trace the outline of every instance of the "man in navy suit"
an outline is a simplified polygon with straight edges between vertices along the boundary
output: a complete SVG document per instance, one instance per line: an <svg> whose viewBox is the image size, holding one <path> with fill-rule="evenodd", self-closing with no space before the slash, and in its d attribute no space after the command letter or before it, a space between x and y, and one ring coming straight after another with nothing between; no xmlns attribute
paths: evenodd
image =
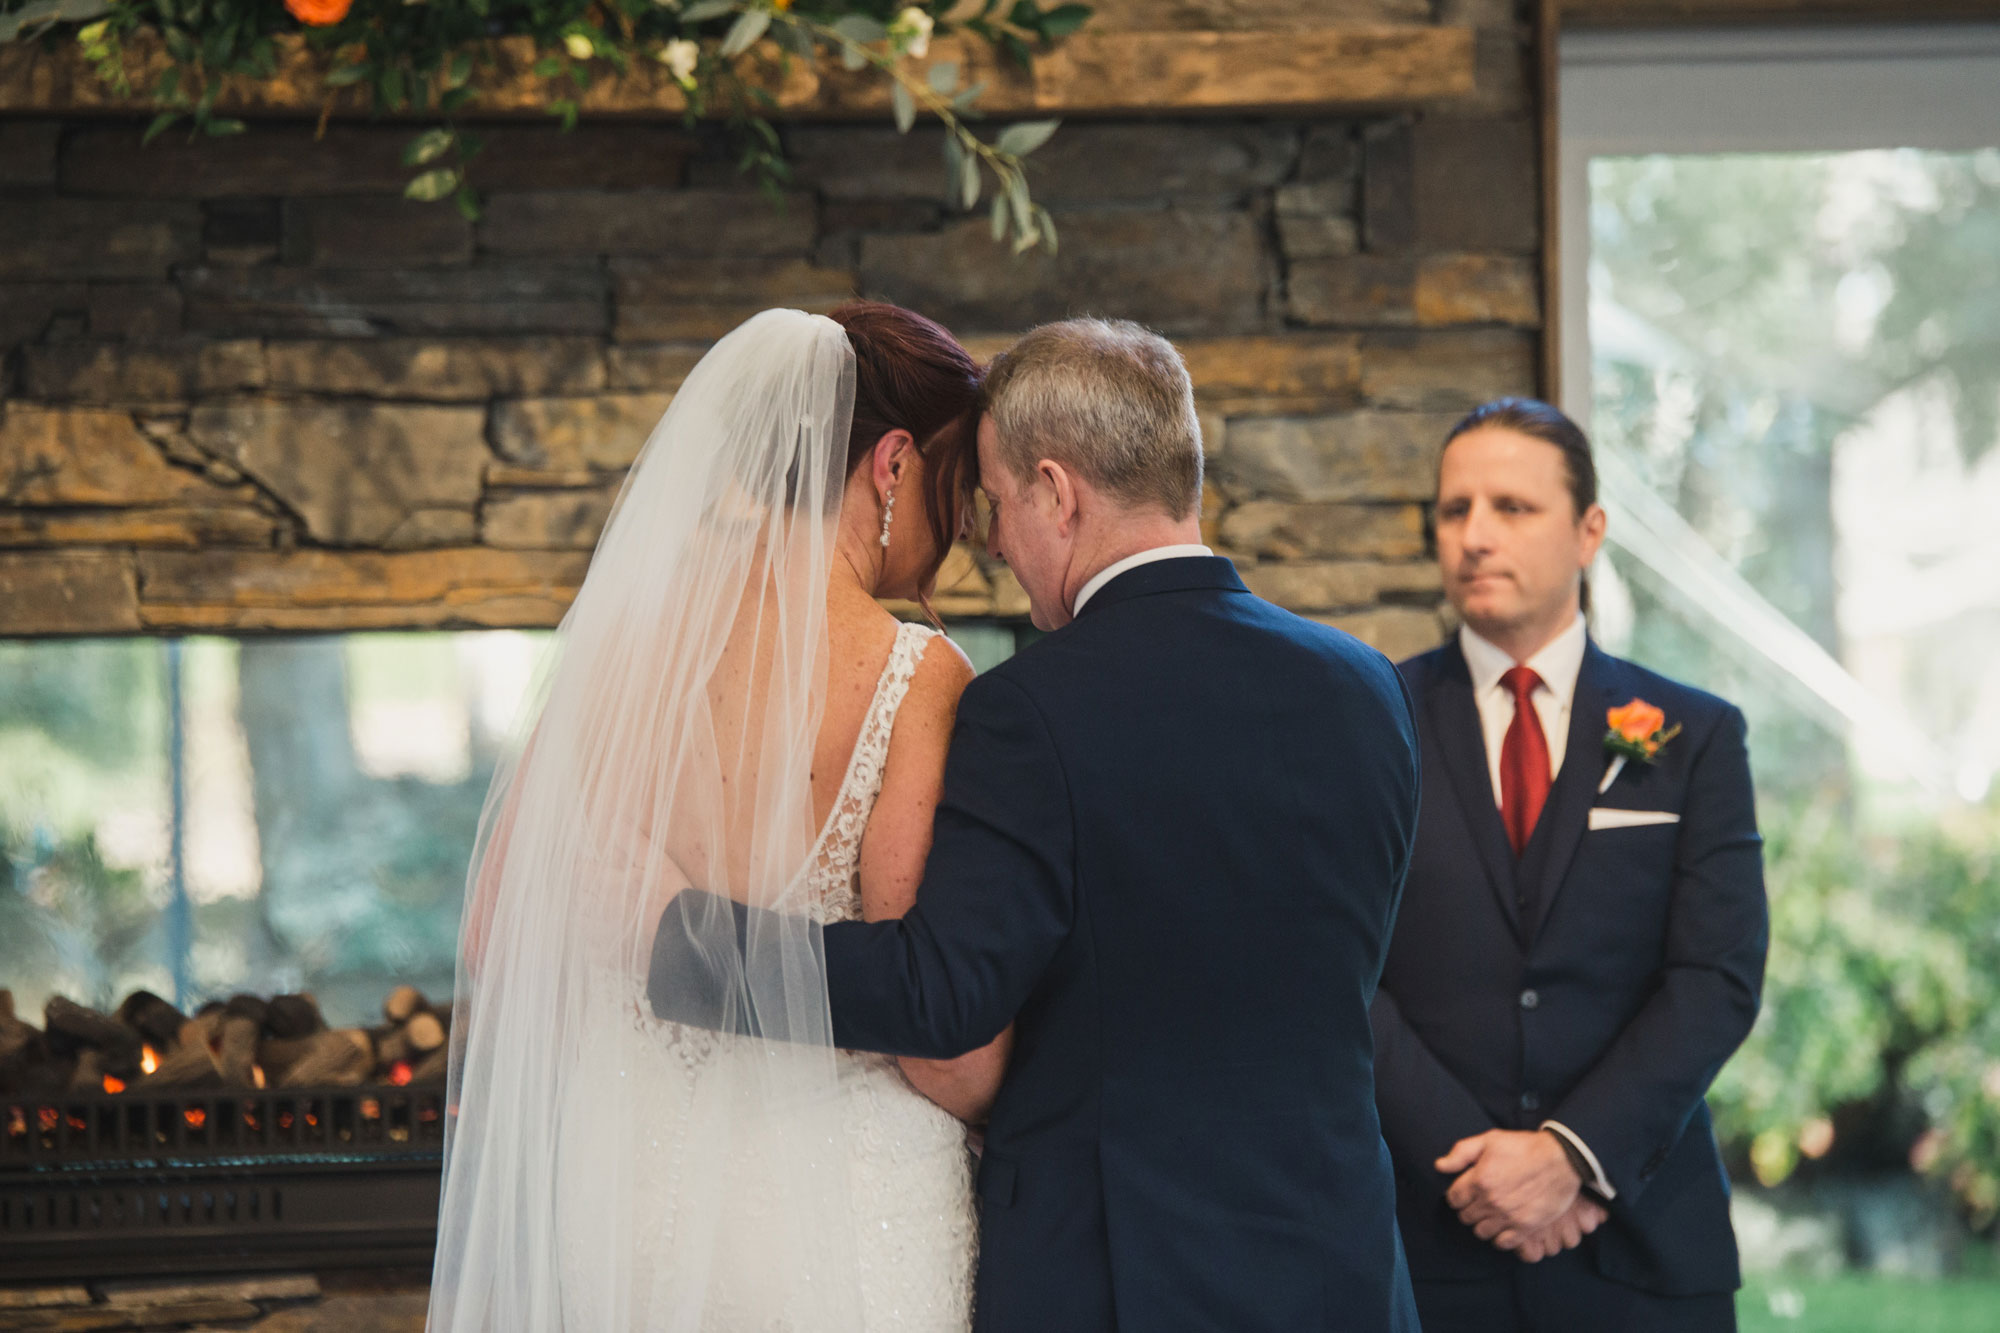
<svg viewBox="0 0 2000 1333"><path fill-rule="evenodd" d="M1426 1333L1627 1333L1733 1329L1738 1266L1724 1174L1703 1098L1719 1068L1752 1029L1769 933L1743 718L1730 704L1601 652L1584 631L1584 575L1605 533L1588 443L1579 428L1552 406L1505 399L1477 410L1454 430L1441 457L1436 529L1445 590L1464 622L1453 642L1401 664L1416 707L1426 779L1413 862L1374 1011L1378 1107L1396 1165L1400 1221Z"/></svg>
<svg viewBox="0 0 2000 1333"><path fill-rule="evenodd" d="M1251 596L1229 563L1200 546L1201 446L1188 375L1172 346L1134 325L1078 320L1034 330L994 365L980 434L981 481L994 506L989 545L1017 574L1047 635L975 681L960 702L925 880L902 920L829 924L823 946L836 1045L939 1059L977 1049L1015 1022L1013 1059L989 1119L977 1182L982 1222L975 1325L986 1333L1309 1333L1417 1333L1417 1320L1395 1222L1391 1164L1375 1113L1369 1013L1414 835L1418 795L1415 723L1394 666L1358 641Z"/></svg>

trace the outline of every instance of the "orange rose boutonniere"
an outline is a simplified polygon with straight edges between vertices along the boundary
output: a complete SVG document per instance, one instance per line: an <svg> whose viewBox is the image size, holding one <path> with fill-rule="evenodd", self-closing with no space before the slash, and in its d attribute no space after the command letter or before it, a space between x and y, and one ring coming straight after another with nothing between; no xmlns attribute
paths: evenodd
<svg viewBox="0 0 2000 1333"><path fill-rule="evenodd" d="M340 23L347 15L354 0L284 0L286 9L297 19L308 26L329 26Z"/></svg>
<svg viewBox="0 0 2000 1333"><path fill-rule="evenodd" d="M1626 704L1609 710L1607 716L1610 729L1603 740L1607 752L1620 757L1647 763L1653 762L1662 748L1681 731L1679 724L1665 728L1665 714L1658 707L1635 697Z"/></svg>

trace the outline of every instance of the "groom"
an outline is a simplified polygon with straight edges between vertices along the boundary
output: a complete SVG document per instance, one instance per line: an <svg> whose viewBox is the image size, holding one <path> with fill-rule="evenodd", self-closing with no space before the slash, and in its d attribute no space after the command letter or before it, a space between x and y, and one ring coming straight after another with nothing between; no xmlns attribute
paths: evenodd
<svg viewBox="0 0 2000 1333"><path fill-rule="evenodd" d="M1442 454L1435 526L1444 587L1464 626L1447 645L1402 664L1417 707L1427 780L1412 870L1375 1006L1377 1083L1383 1128L1396 1162L1402 1227L1426 1333L1712 1333L1733 1328L1738 1269L1725 1177L1703 1099L1718 1069L1749 1032L1757 1011L1767 937L1766 908L1742 715L1726 702L1605 654L1585 634L1582 579L1605 534L1590 446L1573 421L1545 403L1507 398L1478 409L1453 429ZM1653 743L1651 756L1619 757L1612 728Z"/></svg>
<svg viewBox="0 0 2000 1333"><path fill-rule="evenodd" d="M1133 324L1077 320L1036 328L993 364L979 438L982 480L994 510L988 545L1020 578L1045 637L970 685L959 708L928 868L914 908L901 920L826 926L825 961L836 1045L930 1058L957 1057L1017 1023L1011 1069L991 1113L977 1185L982 1216L976 1326L985 1333L1417 1331L1416 1312L1395 1225L1391 1166L1375 1114L1369 1012L1410 853L1418 800L1416 733L1406 694L1388 661L1348 636L1294 617L1249 594L1229 563L1198 544L1202 455L1189 378L1173 346Z"/></svg>

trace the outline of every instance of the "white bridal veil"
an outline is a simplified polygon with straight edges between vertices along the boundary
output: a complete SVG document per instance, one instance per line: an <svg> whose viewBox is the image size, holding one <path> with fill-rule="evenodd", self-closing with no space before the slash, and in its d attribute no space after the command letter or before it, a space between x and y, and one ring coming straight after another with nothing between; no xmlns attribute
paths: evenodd
<svg viewBox="0 0 2000 1333"><path fill-rule="evenodd" d="M853 404L855 360L844 330L826 318L781 310L758 315L720 341L693 370L631 469L581 590L564 621L519 753L494 776L470 870L454 1011L446 1159L429 1327L459 1333L786 1327L837 1332L860 1326L844 1162L834 1105L837 1075L816 934L801 894L816 832L809 774L826 681L825 596ZM665 904L686 884L772 909L743 941L727 914L688 922L696 948L730 978L708 1022L684 1028L654 1020L644 998L655 925ZM707 1028L785 1035L784 1043L715 1037Z"/></svg>

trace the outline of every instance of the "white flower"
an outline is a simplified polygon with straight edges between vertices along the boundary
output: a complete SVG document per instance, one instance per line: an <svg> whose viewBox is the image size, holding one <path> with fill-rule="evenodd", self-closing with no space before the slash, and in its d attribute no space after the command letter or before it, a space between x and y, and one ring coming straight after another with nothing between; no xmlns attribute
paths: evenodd
<svg viewBox="0 0 2000 1333"><path fill-rule="evenodd" d="M657 58L669 71L673 78L684 87L692 87L699 58L699 48L696 42L682 38L668 42L658 53Z"/></svg>
<svg viewBox="0 0 2000 1333"><path fill-rule="evenodd" d="M918 59L926 58L934 24L933 18L922 9L912 6L901 11L888 27L889 36L896 49Z"/></svg>
<svg viewBox="0 0 2000 1333"><path fill-rule="evenodd" d="M565 36L564 43L568 54L575 60L589 60L594 54L594 47L589 37L579 33L572 33Z"/></svg>

